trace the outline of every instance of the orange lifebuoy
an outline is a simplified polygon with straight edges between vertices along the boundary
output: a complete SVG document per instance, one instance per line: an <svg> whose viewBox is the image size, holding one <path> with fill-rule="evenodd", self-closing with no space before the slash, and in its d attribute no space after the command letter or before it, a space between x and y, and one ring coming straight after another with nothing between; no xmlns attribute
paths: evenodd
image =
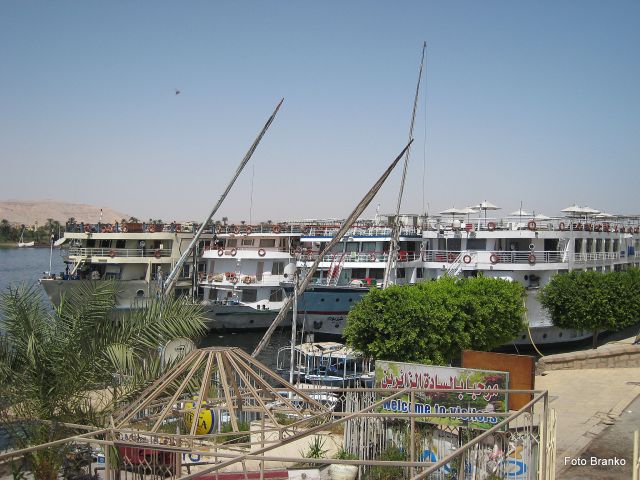
<svg viewBox="0 0 640 480"><path fill-rule="evenodd" d="M276 225L272 227L272 231L274 234L278 234L281 233L281 229L280 225Z"/></svg>
<svg viewBox="0 0 640 480"><path fill-rule="evenodd" d="M489 231L494 231L496 228L496 223L492 221L487 223L487 228Z"/></svg>
<svg viewBox="0 0 640 480"><path fill-rule="evenodd" d="M183 230L182 229L181 225L177 224L179 225L176 225L175 230L178 234L179 233Z"/></svg>
<svg viewBox="0 0 640 480"><path fill-rule="evenodd" d="M463 258L463 262L466 264L469 264L471 262L472 258L469 254L465 254Z"/></svg>
<svg viewBox="0 0 640 480"><path fill-rule="evenodd" d="M536 257L532 252L530 255L529 253L528 259L529 263L533 264L536 263Z"/></svg>
<svg viewBox="0 0 640 480"><path fill-rule="evenodd" d="M122 233L126 233L128 232L128 228L125 226L124 225L121 229Z"/></svg>
<svg viewBox="0 0 640 480"><path fill-rule="evenodd" d="M537 227L536 222L533 220L532 220L528 222L528 229L532 231L535 231Z"/></svg>
<svg viewBox="0 0 640 480"><path fill-rule="evenodd" d="M499 256L497 254L493 253L490 257L490 262L493 264L497 264L500 260Z"/></svg>
<svg viewBox="0 0 640 480"><path fill-rule="evenodd" d="M224 276L227 278L230 278L232 276L232 272L225 272Z"/></svg>
<svg viewBox="0 0 640 480"><path fill-rule="evenodd" d="M245 234L247 235L251 234L253 230L251 226L247 226L245 229Z"/></svg>
<svg viewBox="0 0 640 480"><path fill-rule="evenodd" d="M115 250L110 250L109 255L109 257L113 258L117 255L116 254Z"/></svg>
<svg viewBox="0 0 640 480"><path fill-rule="evenodd" d="M150 225L148 229L149 233L155 233L156 229L154 224Z"/></svg>
<svg viewBox="0 0 640 480"><path fill-rule="evenodd" d="M229 279L230 283L235 284L239 283L238 282L238 278L234 276Z"/></svg>
<svg viewBox="0 0 640 480"><path fill-rule="evenodd" d="M157 258L157 259L161 258L161 251L158 249L156 249L154 253L155 258Z"/></svg>
<svg viewBox="0 0 640 480"><path fill-rule="evenodd" d="M258 254L260 257L264 257L266 254L266 250L264 248L260 248L258 251Z"/></svg>
<svg viewBox="0 0 640 480"><path fill-rule="evenodd" d="M89 225L85 225L84 227L84 231L85 233L89 233L90 231L90 227Z"/></svg>
<svg viewBox="0 0 640 480"><path fill-rule="evenodd" d="M448 255L448 263L452 263L454 262L456 258L456 254L452 252L451 251Z"/></svg>
<svg viewBox="0 0 640 480"><path fill-rule="evenodd" d="M244 276L243 279L243 283L245 284L249 284L253 281L252 280L250 276Z"/></svg>
<svg viewBox="0 0 640 480"><path fill-rule="evenodd" d="M559 225L559 229L560 231L564 231L565 229L565 224L564 222L560 222Z"/></svg>
<svg viewBox="0 0 640 480"><path fill-rule="evenodd" d="M235 234L239 234L240 232L240 227L238 226L233 226L233 233Z"/></svg>
<svg viewBox="0 0 640 480"><path fill-rule="evenodd" d="M402 250L398 252L398 261L406 261L407 259L407 251Z"/></svg>
<svg viewBox="0 0 640 480"><path fill-rule="evenodd" d="M233 257L236 256L237 252L237 249L236 248L232 248L230 251L230 255Z"/></svg>
<svg viewBox="0 0 640 480"><path fill-rule="evenodd" d="M220 248L218 248L217 252L219 257L223 256L224 252L224 250L221 246Z"/></svg>

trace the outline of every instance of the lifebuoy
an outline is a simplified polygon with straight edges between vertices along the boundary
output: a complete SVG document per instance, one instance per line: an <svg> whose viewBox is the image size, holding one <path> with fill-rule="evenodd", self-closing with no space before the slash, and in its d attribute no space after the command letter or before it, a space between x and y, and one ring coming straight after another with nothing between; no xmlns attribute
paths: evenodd
<svg viewBox="0 0 640 480"><path fill-rule="evenodd" d="M89 225L85 225L84 227L84 231L85 233L89 233L90 231L90 227Z"/></svg>
<svg viewBox="0 0 640 480"><path fill-rule="evenodd" d="M178 234L179 233L183 230L182 229L181 225L177 224L179 225L176 225L175 230Z"/></svg>
<svg viewBox="0 0 640 480"><path fill-rule="evenodd" d="M122 233L126 233L128 232L128 228L125 226L124 225L121 229Z"/></svg>
<svg viewBox="0 0 640 480"><path fill-rule="evenodd" d="M156 249L154 253L155 258L159 258L158 259L161 257L161 251L158 249Z"/></svg>
<svg viewBox="0 0 640 480"><path fill-rule="evenodd" d="M404 251L402 250L398 252L398 260L401 261L406 261L407 259L407 251Z"/></svg>
<svg viewBox="0 0 640 480"><path fill-rule="evenodd" d="M487 223L487 228L489 231L494 231L496 228L496 223L492 221Z"/></svg>
<svg viewBox="0 0 640 480"><path fill-rule="evenodd" d="M494 253L490 255L490 262L493 264L497 264L500 260L498 255Z"/></svg>
<svg viewBox="0 0 640 480"><path fill-rule="evenodd" d="M448 263L452 263L454 262L456 258L456 254L452 252L451 251L448 255Z"/></svg>
<svg viewBox="0 0 640 480"><path fill-rule="evenodd" d="M238 282L238 278L234 276L229 279L230 283L235 284L239 283Z"/></svg>
<svg viewBox="0 0 640 480"><path fill-rule="evenodd" d="M535 221L534 220L530 220L527 225L529 230L534 231L536 230L537 226Z"/></svg>
<svg viewBox="0 0 640 480"><path fill-rule="evenodd" d="M245 234L247 235L251 234L253 230L251 226L247 226L245 229Z"/></svg>
<svg viewBox="0 0 640 480"><path fill-rule="evenodd" d="M469 264L471 262L472 258L469 254L465 254L463 258L463 262L466 264Z"/></svg>
<svg viewBox="0 0 640 480"><path fill-rule="evenodd" d="M224 276L226 277L224 278L230 278L232 276L232 272L225 272Z"/></svg>
<svg viewBox="0 0 640 480"><path fill-rule="evenodd" d="M252 280L250 276L247 276L243 277L243 283L245 284L249 284L253 281Z"/></svg>
<svg viewBox="0 0 640 480"><path fill-rule="evenodd" d="M529 253L528 259L529 263L533 264L536 263L536 257L532 252L530 255Z"/></svg>
<svg viewBox="0 0 640 480"><path fill-rule="evenodd" d="M109 255L109 257L114 258L116 256L116 252L114 250L110 250Z"/></svg>
<svg viewBox="0 0 640 480"><path fill-rule="evenodd" d="M156 229L155 225L150 225L148 229L149 233L155 233Z"/></svg>
<svg viewBox="0 0 640 480"><path fill-rule="evenodd" d="M564 222L560 222L559 225L559 229L560 231L564 231L565 229L565 224Z"/></svg>
<svg viewBox="0 0 640 480"><path fill-rule="evenodd" d="M218 248L217 252L219 257L223 256L224 252L224 250L221 246L220 248Z"/></svg>
<svg viewBox="0 0 640 480"><path fill-rule="evenodd" d="M239 234L240 232L240 227L238 226L233 226L233 233L235 234Z"/></svg>
<svg viewBox="0 0 640 480"><path fill-rule="evenodd" d="M235 257L237 253L237 249L236 248L232 248L230 251L230 255L233 257Z"/></svg>
<svg viewBox="0 0 640 480"><path fill-rule="evenodd" d="M281 227L278 225L276 225L272 227L272 231L274 234L278 234L281 233Z"/></svg>
<svg viewBox="0 0 640 480"><path fill-rule="evenodd" d="M260 248L258 251L258 254L260 257L264 257L266 254L266 250L264 248Z"/></svg>

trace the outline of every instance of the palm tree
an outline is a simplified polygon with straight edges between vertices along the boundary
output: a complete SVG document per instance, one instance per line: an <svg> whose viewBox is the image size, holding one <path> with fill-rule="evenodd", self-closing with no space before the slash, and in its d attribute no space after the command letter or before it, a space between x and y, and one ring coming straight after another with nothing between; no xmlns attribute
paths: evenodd
<svg viewBox="0 0 640 480"><path fill-rule="evenodd" d="M0 423L13 435L18 447L64 438L73 432L64 423L105 426L109 415L118 405L137 394L170 367L172 363L163 364L157 348L176 338L196 338L204 332L202 307L181 299L151 300L126 314L113 312L118 283L107 281L83 284L68 293L54 312L43 304L35 286L12 288L0 295L0 362L0 383L2 390L0 397ZM54 447L26 456L28 468L37 480L55 479L64 458L64 449ZM30 419L26 423L16 419Z"/></svg>

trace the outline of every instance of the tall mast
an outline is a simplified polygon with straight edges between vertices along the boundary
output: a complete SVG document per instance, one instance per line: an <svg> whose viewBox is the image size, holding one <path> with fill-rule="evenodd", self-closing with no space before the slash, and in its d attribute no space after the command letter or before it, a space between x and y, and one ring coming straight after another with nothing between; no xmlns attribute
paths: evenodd
<svg viewBox="0 0 640 480"><path fill-rule="evenodd" d="M395 270L397 258L397 248L399 240L400 230L400 226L399 217L408 164L410 153L410 147L406 152L403 166L403 170L395 215L392 228L388 257L384 275L383 288L387 288L390 282L391 272ZM426 40L423 45L421 60L419 70L419 75L416 88L413 106L412 115L409 132L409 139L413 139L413 131L414 127L421 80L423 68L426 46Z"/></svg>
<svg viewBox="0 0 640 480"><path fill-rule="evenodd" d="M215 206L201 225L189 245L167 277L163 285L163 293L165 297L169 295L177 280L178 274L184 263L199 240L206 227L207 224L215 214L225 199L243 169L250 159L264 135L273 121L285 98L282 98L271 115L255 140L240 163L232 179L228 185Z"/></svg>
<svg viewBox="0 0 640 480"><path fill-rule="evenodd" d="M318 255L316 259L309 269L304 279L297 288L297 294L303 294L310 282L324 256L340 241L355 222L374 197L396 165L408 149L413 141L412 138L401 152L367 193L349 216L343 223L339 230L332 239ZM292 305L295 295L287 298L276 317L252 354L252 357L256 357L268 343L272 334L288 312ZM297 282L296 275L293 280Z"/></svg>

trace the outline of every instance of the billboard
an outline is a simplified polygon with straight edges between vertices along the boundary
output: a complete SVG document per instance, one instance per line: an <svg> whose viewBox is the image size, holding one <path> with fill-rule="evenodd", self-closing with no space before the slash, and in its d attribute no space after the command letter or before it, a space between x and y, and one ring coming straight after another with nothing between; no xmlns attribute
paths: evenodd
<svg viewBox="0 0 640 480"><path fill-rule="evenodd" d="M465 413L470 415L459 417L424 417L423 421L454 426L463 424L473 428L489 428L500 422L500 417L492 416L492 412L506 412L508 401L507 394L496 391L507 388L509 379L507 372L427 365L387 361L376 361L375 376L375 387L383 389L401 389L406 388L436 390L432 392L415 394L415 405L411 405L410 394L383 403L382 411L422 413L432 414ZM477 389L479 392L455 392L456 389Z"/></svg>

